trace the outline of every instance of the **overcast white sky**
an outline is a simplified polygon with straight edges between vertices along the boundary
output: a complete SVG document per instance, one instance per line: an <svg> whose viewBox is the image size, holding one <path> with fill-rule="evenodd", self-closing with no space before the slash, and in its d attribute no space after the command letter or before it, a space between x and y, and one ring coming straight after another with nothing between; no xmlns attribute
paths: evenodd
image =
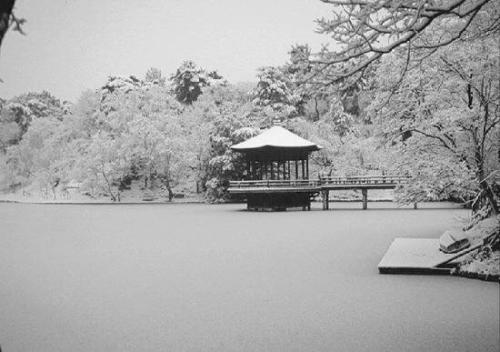
<svg viewBox="0 0 500 352"><path fill-rule="evenodd" d="M297 43L308 43L315 49L319 49L321 43L328 43L328 37L314 33L316 18L330 15L329 6L317 0L84 0L17 0L15 13L29 22L25 25L26 37L11 31L6 34L0 53L0 77L4 82L0 84L0 97L7 98L29 91L47 90L59 98L75 101L84 89L100 87L109 75L135 75L142 77L149 67L159 67L166 76L172 74L183 60L191 59L204 68L211 70L215 69L231 82L255 81L256 69L261 66L283 64L287 59L291 45Z"/></svg>

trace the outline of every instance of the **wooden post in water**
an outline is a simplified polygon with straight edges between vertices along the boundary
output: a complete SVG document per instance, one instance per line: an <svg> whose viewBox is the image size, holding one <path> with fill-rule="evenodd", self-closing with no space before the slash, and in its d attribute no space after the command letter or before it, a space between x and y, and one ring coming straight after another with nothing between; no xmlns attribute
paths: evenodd
<svg viewBox="0 0 500 352"><path fill-rule="evenodd" d="M322 200L323 210L328 210L329 208L329 190L323 190L321 191L322 195Z"/></svg>
<svg viewBox="0 0 500 352"><path fill-rule="evenodd" d="M367 208L367 203L368 199L367 195L368 193L368 189L366 188L362 188L362 198L363 206L363 210L366 210Z"/></svg>

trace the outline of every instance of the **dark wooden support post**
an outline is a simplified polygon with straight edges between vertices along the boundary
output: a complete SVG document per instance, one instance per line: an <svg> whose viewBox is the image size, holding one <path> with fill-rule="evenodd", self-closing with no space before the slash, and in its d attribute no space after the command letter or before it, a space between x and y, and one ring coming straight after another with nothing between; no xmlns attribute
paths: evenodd
<svg viewBox="0 0 500 352"><path fill-rule="evenodd" d="M295 160L295 178L297 181L299 177L298 176L298 160Z"/></svg>
<svg viewBox="0 0 500 352"><path fill-rule="evenodd" d="M287 172L288 178L290 181L291 177L290 162L288 159L287 164L288 170Z"/></svg>
<svg viewBox="0 0 500 352"><path fill-rule="evenodd" d="M247 169L247 178L250 179L251 179L250 163L249 159L248 161L247 159L246 171Z"/></svg>
<svg viewBox="0 0 500 352"><path fill-rule="evenodd" d="M417 202L414 202L414 208L415 210L418 209Z"/></svg>
<svg viewBox="0 0 500 352"><path fill-rule="evenodd" d="M368 198L367 193L368 195L368 189L366 188L362 188L362 198L363 206L363 210L366 210L367 208L367 204Z"/></svg>
<svg viewBox="0 0 500 352"><path fill-rule="evenodd" d="M329 190L322 190L322 200L323 210L328 210L329 208Z"/></svg>
<svg viewBox="0 0 500 352"><path fill-rule="evenodd" d="M273 170L274 172L273 168L274 164L272 160L270 163L270 168L271 180L274 180L274 174Z"/></svg>
<svg viewBox="0 0 500 352"><path fill-rule="evenodd" d="M305 177L305 168L304 161L302 158L301 162L302 170L302 178L304 181Z"/></svg>
<svg viewBox="0 0 500 352"><path fill-rule="evenodd" d="M306 177L307 175L306 179L309 179L309 166L308 157L306 160Z"/></svg>

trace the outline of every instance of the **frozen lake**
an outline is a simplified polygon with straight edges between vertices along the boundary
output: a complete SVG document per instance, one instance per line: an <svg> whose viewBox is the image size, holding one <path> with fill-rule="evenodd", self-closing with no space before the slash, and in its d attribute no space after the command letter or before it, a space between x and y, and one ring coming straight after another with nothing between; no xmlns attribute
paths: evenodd
<svg viewBox="0 0 500 352"><path fill-rule="evenodd" d="M391 204L370 203L367 211L345 208L359 208L360 204L334 204L330 211L256 213L243 211L244 205L37 205L0 203L0 344L4 352L27 351L285 351L451 351L497 351L499 344L499 284L455 277L378 275L377 265L394 237L437 237L469 212L461 209L387 209Z"/></svg>

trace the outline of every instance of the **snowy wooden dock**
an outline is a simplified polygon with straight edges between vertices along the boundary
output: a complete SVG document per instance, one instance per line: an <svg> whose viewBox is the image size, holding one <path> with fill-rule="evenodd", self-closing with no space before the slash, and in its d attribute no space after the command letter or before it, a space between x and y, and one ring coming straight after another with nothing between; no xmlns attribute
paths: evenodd
<svg viewBox="0 0 500 352"><path fill-rule="evenodd" d="M403 238L394 239L386 253L378 265L379 272L383 274L449 274L454 266L449 264L453 259L457 257L457 254L446 254L439 250L439 239Z"/></svg>

